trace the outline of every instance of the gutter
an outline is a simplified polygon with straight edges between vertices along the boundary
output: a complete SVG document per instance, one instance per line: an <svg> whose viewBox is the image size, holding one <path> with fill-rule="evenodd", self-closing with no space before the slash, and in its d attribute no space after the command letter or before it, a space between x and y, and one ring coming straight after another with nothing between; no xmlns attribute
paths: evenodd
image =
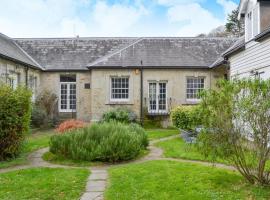
<svg viewBox="0 0 270 200"><path fill-rule="evenodd" d="M142 68L147 69L209 69L209 66L145 66ZM137 69L141 66L136 66L132 65L134 66L95 66L87 67L89 70L94 69Z"/></svg>

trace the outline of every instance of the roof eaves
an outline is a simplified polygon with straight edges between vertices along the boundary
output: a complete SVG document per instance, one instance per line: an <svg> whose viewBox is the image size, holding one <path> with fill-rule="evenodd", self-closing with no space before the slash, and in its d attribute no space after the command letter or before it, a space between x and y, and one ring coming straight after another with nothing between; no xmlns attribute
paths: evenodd
<svg viewBox="0 0 270 200"><path fill-rule="evenodd" d="M209 66L89 66L88 69L136 69L140 68L147 69L209 69Z"/></svg>
<svg viewBox="0 0 270 200"><path fill-rule="evenodd" d="M263 40L269 37L270 37L270 26L269 28L262 32L253 39L258 42Z"/></svg>
<svg viewBox="0 0 270 200"><path fill-rule="evenodd" d="M73 72L82 72L89 71L89 69L87 68L83 69L45 69L44 72L70 72L68 71Z"/></svg>
<svg viewBox="0 0 270 200"><path fill-rule="evenodd" d="M34 69L41 70L39 67L32 65L31 65L28 63L26 63L20 60L7 56L3 54L0 54L0 58L1 57L8 60L15 62L20 64Z"/></svg>
<svg viewBox="0 0 270 200"><path fill-rule="evenodd" d="M224 53L225 54L222 54L223 57L227 57L232 55L233 54L234 54L243 50L245 50L245 43L243 44L241 44L235 47L229 51Z"/></svg>

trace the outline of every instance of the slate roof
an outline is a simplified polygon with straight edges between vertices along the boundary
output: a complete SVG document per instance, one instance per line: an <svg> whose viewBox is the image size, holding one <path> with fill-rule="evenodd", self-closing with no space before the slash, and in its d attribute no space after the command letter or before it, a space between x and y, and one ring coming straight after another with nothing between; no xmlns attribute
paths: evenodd
<svg viewBox="0 0 270 200"><path fill-rule="evenodd" d="M29 39L15 39L16 42L33 58L44 67L46 71L84 70L88 70L86 66L87 64L96 60L112 52L122 48L135 41L139 38L31 38Z"/></svg>
<svg viewBox="0 0 270 200"><path fill-rule="evenodd" d="M222 54L223 58L224 57L228 56L236 52L245 48L245 36L240 37L230 48L229 48L224 52Z"/></svg>
<svg viewBox="0 0 270 200"><path fill-rule="evenodd" d="M42 69L42 67L34 60L20 47L13 41L14 40L5 35L0 33L0 56L6 58L6 59L14 61L27 66L39 69Z"/></svg>
<svg viewBox="0 0 270 200"><path fill-rule="evenodd" d="M232 45L217 58L215 62L210 65L210 68L214 68L226 63L226 61L225 57L227 57L234 53L244 49L245 47L245 37L243 36L239 38L232 44Z"/></svg>
<svg viewBox="0 0 270 200"><path fill-rule="evenodd" d="M141 60L145 68L207 68L227 49L236 41L232 38L183 38L179 37L143 38L130 37L124 38L90 38L30 38L26 39L22 38L14 39L19 46L47 71L58 71L87 70L93 68L103 68L136 67L141 66Z"/></svg>
<svg viewBox="0 0 270 200"><path fill-rule="evenodd" d="M236 40L231 38L168 38L142 38L119 50L88 64L88 68L108 68L131 67L140 66L142 60L144 68L208 68L220 55L223 52L231 46Z"/></svg>

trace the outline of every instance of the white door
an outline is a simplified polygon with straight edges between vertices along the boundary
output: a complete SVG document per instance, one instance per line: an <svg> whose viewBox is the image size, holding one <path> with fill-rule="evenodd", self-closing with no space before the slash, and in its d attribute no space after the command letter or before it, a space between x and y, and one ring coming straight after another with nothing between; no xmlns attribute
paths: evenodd
<svg viewBox="0 0 270 200"><path fill-rule="evenodd" d="M60 93L60 111L63 112L72 112L76 111L76 83L61 83Z"/></svg>
<svg viewBox="0 0 270 200"><path fill-rule="evenodd" d="M167 83L165 82L150 82L149 85L149 101L148 112L151 113L166 113L167 111Z"/></svg>

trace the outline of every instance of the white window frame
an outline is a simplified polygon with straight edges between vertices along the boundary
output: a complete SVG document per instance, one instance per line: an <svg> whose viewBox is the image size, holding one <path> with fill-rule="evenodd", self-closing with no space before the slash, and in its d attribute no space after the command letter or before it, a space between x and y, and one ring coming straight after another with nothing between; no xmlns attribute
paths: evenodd
<svg viewBox="0 0 270 200"><path fill-rule="evenodd" d="M7 80L7 84L14 89L16 89L18 87L19 83L19 74L17 73L10 73L12 74L8 74Z"/></svg>
<svg viewBox="0 0 270 200"><path fill-rule="evenodd" d="M28 82L30 90L31 88L32 94L32 100L34 101L36 97L37 89L37 76L31 75L29 77L29 82Z"/></svg>
<svg viewBox="0 0 270 200"><path fill-rule="evenodd" d="M204 80L203 84L203 88L200 89L202 90L206 89L205 88L205 82L206 78L203 76L197 76L199 77L191 76L187 76L186 79L186 84L185 82L186 86L186 92L185 90L186 97L186 101L189 102L193 102L195 103L200 101L202 100L198 97L199 98L188 98L188 94L187 90L190 89L194 89L192 90L197 89L198 89L200 88L188 88L188 79L202 79Z"/></svg>
<svg viewBox="0 0 270 200"><path fill-rule="evenodd" d="M164 114L168 113L168 81L148 81L148 113L159 114L165 113ZM159 107L159 100L160 90L160 86L159 84L161 83L165 83L165 88L166 92L165 95L166 93L165 102L166 100L165 107L167 107L163 110L160 110ZM155 83L156 85L156 108L155 110L151 109L150 102L150 84L152 84Z"/></svg>
<svg viewBox="0 0 270 200"><path fill-rule="evenodd" d="M72 82L61 82L60 80L59 87L59 102L58 106L59 108L59 112L64 112L62 113L69 112L76 112L77 108L77 96L78 98L77 91L77 83L76 81ZM62 109L61 106L61 99L62 101L61 92L61 86L63 85L67 85L67 95L66 93L67 97L67 107L66 109ZM70 109L70 100L71 102L70 95L70 87L71 85L75 85L76 89L75 94L76 99L75 106L76 104L76 109ZM61 76L62 75L60 75L59 80Z"/></svg>
<svg viewBox="0 0 270 200"><path fill-rule="evenodd" d="M110 101L113 102L126 102L130 101L130 77L128 76L111 76L110 79ZM128 79L128 88L123 88L124 89L128 89L128 98L112 98L113 95L112 90L113 90L112 85L112 79L124 79L124 78ZM120 89L121 89L121 88L117 88Z"/></svg>

